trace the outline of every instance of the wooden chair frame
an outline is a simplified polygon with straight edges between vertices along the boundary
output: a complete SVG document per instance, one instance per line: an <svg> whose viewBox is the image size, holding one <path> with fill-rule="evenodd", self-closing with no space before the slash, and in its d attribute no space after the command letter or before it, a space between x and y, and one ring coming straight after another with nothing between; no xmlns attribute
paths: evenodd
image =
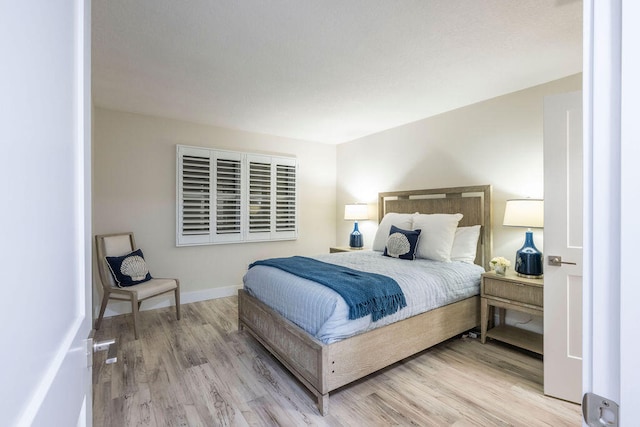
<svg viewBox="0 0 640 427"><path fill-rule="evenodd" d="M180 284L178 279L155 278L145 284L122 287L112 286L113 279L105 258L107 256L105 244L105 239L111 237L128 236L132 252L137 249L135 242L134 236L132 232L119 233L100 235L95 235L98 271L103 290L103 294L101 306L98 318L95 324L95 329L99 330L109 300L130 301L131 305L133 318L135 339L139 339L139 329L138 314L142 301L157 296L167 293L173 292L175 296L176 314L179 321L181 317L180 310ZM145 292L148 294L142 298L139 297L139 291L142 285L150 286L148 285L155 280L171 280L175 281L175 287L167 290L162 290L158 292Z"/></svg>

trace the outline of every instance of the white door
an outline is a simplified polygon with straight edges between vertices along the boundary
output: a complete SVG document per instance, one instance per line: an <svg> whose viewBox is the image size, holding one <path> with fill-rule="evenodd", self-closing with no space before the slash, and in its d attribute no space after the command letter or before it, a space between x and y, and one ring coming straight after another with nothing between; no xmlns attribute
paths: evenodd
<svg viewBox="0 0 640 427"><path fill-rule="evenodd" d="M582 396L582 301L583 194L582 99L580 92L546 97L544 103L544 189L545 209L544 232L545 259L544 274L544 392L548 395L579 403ZM552 266L547 261L550 256L561 257L563 264Z"/></svg>
<svg viewBox="0 0 640 427"><path fill-rule="evenodd" d="M640 106L640 65L634 44L640 37L640 3L634 0L617 0L605 2L584 1L585 56L584 61L585 125L585 244L585 292L584 392L597 394L620 405L618 421L621 426L638 426L640 398L640 371L638 367L639 344L637 330L640 323L637 246L640 236L638 225L640 168L640 122L637 117Z"/></svg>
<svg viewBox="0 0 640 427"><path fill-rule="evenodd" d="M640 121L637 116L640 109L640 61L637 54L637 49L631 48L640 38L640 28L637 23L640 18L640 3L632 0L624 0L622 6L620 32L620 46L625 46L621 51L621 72L622 78L620 91L621 105L621 139L620 143L621 159L620 175L621 189L620 259L620 323L620 420L622 426L631 425L638 422L638 410L640 406L640 371L638 367L638 355L640 351L637 329L640 322L640 311L637 303L640 299L640 285L638 287L637 250L640 233L637 223L640 210L640 199L638 195L638 184L640 180Z"/></svg>
<svg viewBox="0 0 640 427"><path fill-rule="evenodd" d="M91 327L90 128L90 0L58 1L57 0L3 1L0 10L0 139L2 146L0 157L1 294L0 303L0 426L60 426L91 425L91 369L87 352L87 340Z"/></svg>

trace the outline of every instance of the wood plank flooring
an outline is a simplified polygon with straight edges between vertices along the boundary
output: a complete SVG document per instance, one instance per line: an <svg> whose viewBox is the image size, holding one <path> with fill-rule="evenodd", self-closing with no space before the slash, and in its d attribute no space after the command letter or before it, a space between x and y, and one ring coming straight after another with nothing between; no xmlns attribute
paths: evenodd
<svg viewBox="0 0 640 427"><path fill-rule="evenodd" d="M322 417L317 410L314 397L259 344L247 333L237 331L237 297L230 297L182 305L182 321L175 320L175 309L169 308L140 312L141 338L134 341L131 316L127 315L105 319L96 339L115 337L118 343L118 363L105 365L105 351L94 356L94 426L392 426L579 426L581 421L580 406L544 396L542 390L542 360L532 355L492 341L482 346L478 339L460 338L450 340L331 393L328 416Z"/></svg>

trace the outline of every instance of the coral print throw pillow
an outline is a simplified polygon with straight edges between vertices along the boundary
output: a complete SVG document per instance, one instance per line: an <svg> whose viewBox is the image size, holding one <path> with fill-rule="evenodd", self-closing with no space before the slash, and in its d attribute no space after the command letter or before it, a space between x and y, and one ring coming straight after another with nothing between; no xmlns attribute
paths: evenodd
<svg viewBox="0 0 640 427"><path fill-rule="evenodd" d="M105 257L113 277L119 287L123 287L130 286L142 283L152 279L150 274L142 252L140 248L130 253L122 256L112 257L109 256Z"/></svg>

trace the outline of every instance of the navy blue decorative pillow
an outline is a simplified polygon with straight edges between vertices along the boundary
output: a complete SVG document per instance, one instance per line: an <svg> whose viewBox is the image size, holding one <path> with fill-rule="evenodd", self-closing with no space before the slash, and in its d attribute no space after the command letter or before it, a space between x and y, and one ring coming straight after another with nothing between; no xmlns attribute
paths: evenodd
<svg viewBox="0 0 640 427"><path fill-rule="evenodd" d="M414 230L404 230L392 225L390 229L390 233L386 243L383 255L396 258L411 260L415 260L415 253L420 235L421 231L420 229Z"/></svg>
<svg viewBox="0 0 640 427"><path fill-rule="evenodd" d="M130 286L142 283L152 279L145 261L141 250L138 249L126 255L114 257L109 256L105 257L114 279L119 287L123 287Z"/></svg>

